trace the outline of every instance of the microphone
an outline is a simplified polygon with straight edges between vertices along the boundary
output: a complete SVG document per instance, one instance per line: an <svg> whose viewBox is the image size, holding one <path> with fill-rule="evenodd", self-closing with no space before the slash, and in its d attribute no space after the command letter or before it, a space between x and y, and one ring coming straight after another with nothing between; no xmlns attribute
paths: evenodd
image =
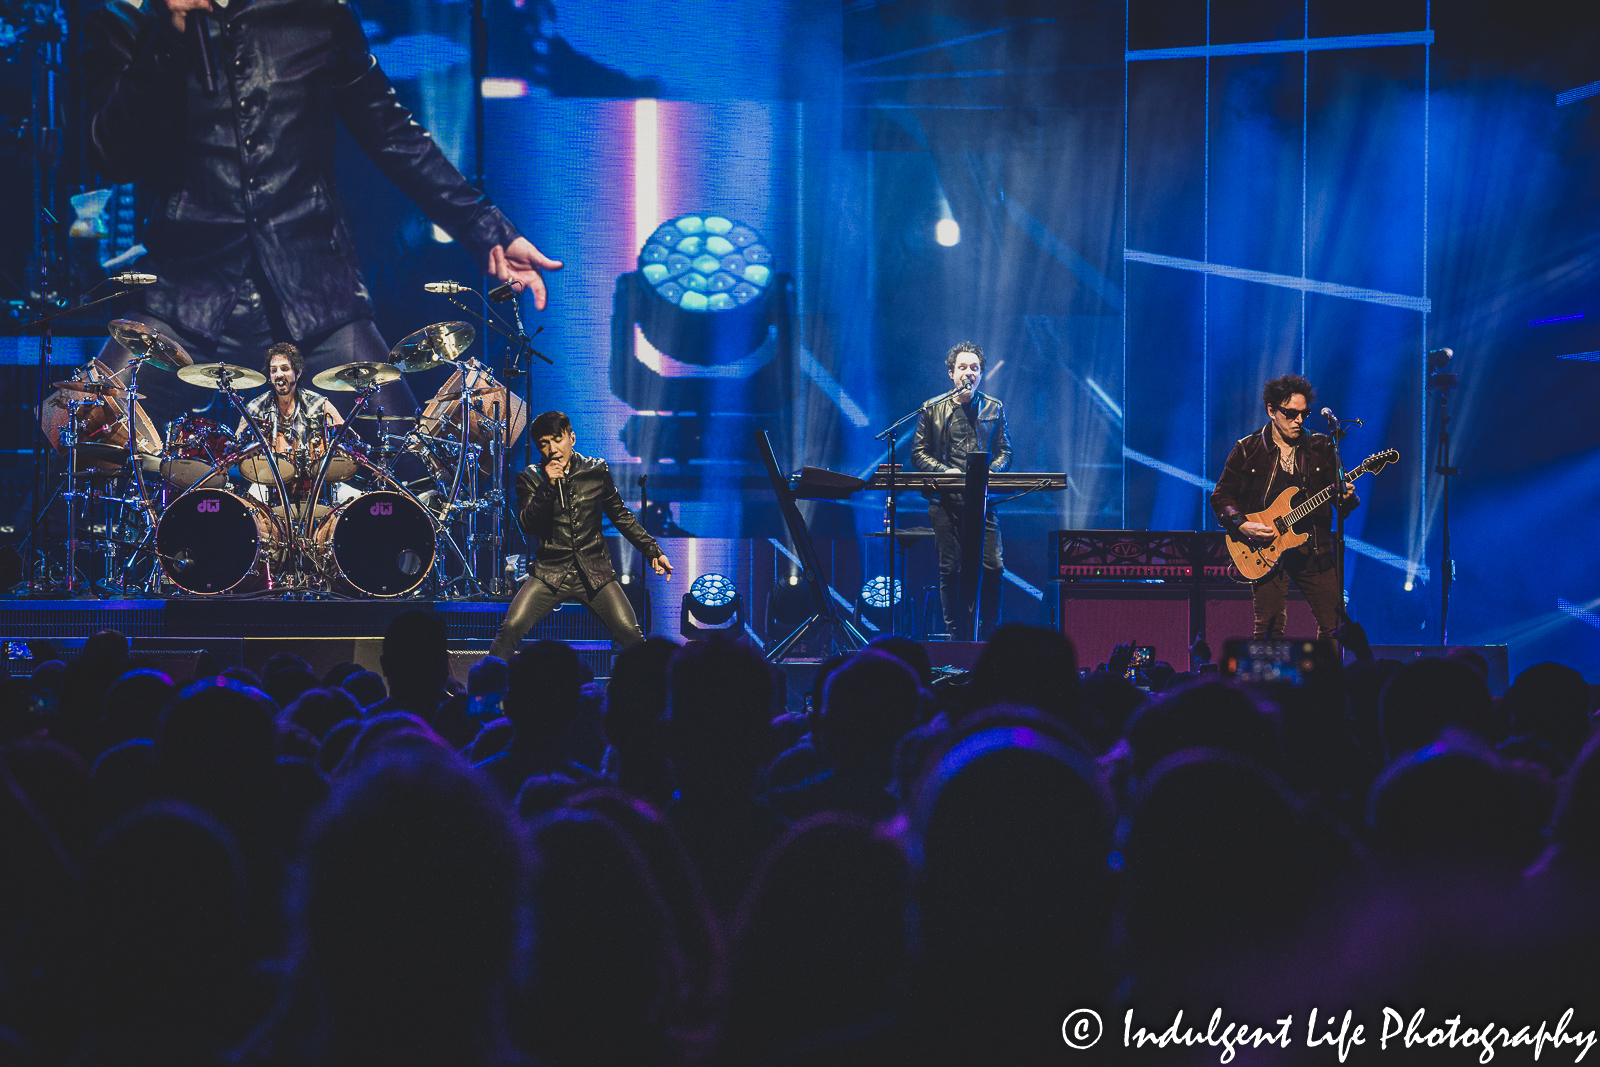
<svg viewBox="0 0 1600 1067"><path fill-rule="evenodd" d="M152 274L136 272L121 272L110 277L108 281L118 284L132 286L152 285L158 281L157 276Z"/></svg>
<svg viewBox="0 0 1600 1067"><path fill-rule="evenodd" d="M514 288L515 283L508 282L490 290L487 294L488 299L495 303L503 303L509 301L518 294Z"/></svg>
<svg viewBox="0 0 1600 1067"><path fill-rule="evenodd" d="M569 510L566 486L566 479L564 475L563 478L557 480L558 500L562 509Z"/></svg>
<svg viewBox="0 0 1600 1067"><path fill-rule="evenodd" d="M1334 414L1330 408L1324 407L1320 413L1322 417L1331 423L1337 425L1340 421ZM1357 419L1352 419L1347 421L1357 426L1364 426L1363 420Z"/></svg>
<svg viewBox="0 0 1600 1067"><path fill-rule="evenodd" d="M456 294L467 288L454 281L441 281L424 283L425 292L440 294Z"/></svg>
<svg viewBox="0 0 1600 1067"><path fill-rule="evenodd" d="M200 69L200 79L206 93L211 94L217 90L216 63L210 37L210 20L208 12L196 10L188 13L190 33L195 37Z"/></svg>

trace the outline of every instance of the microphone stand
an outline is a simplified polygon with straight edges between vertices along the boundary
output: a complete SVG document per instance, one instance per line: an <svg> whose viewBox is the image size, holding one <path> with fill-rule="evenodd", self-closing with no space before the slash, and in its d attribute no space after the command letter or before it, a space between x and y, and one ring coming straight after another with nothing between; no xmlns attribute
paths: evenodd
<svg viewBox="0 0 1600 1067"><path fill-rule="evenodd" d="M897 476L896 449L899 429L927 409L959 394L964 387L958 386L942 396L920 405L874 436L874 440L887 443L888 459L886 524L887 530L888 598L890 602L891 632L899 632L894 622L902 613L895 610L895 598L897 559L900 553L897 520ZM899 569L901 576L905 571L905 560L899 558ZM902 602L908 602L907 592L902 583Z"/></svg>
<svg viewBox="0 0 1600 1067"><path fill-rule="evenodd" d="M1327 420L1334 456L1336 485L1341 487L1340 491L1336 491L1332 503L1332 517L1331 530L1333 542L1334 567L1338 594L1338 617L1341 621L1341 628L1350 622L1345 602L1344 569L1344 520L1340 506L1345 473L1340 452L1340 443L1346 432L1345 424L1330 415ZM1340 663L1344 662L1341 650Z"/></svg>
<svg viewBox="0 0 1600 1067"><path fill-rule="evenodd" d="M116 292L91 300L61 308L11 330L6 336L20 336L42 328L35 425L33 516L30 528L37 528L42 520L48 504L40 507L52 443L47 440L43 427L44 403L50 376L49 366L53 350L53 323L57 320L116 299L132 291L134 287L121 283L114 283L122 286ZM36 545L34 549L40 553L40 561L44 561L44 549ZM129 447L131 453L136 447L136 441L130 436ZM70 587L73 576L69 574L68 581ZM47 564L43 572L47 575Z"/></svg>

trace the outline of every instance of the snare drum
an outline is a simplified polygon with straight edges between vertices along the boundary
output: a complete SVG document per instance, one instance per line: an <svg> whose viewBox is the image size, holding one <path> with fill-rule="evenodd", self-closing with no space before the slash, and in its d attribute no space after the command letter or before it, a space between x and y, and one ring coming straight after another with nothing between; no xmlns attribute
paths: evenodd
<svg viewBox="0 0 1600 1067"><path fill-rule="evenodd" d="M169 426L166 445L161 466L161 474L170 484L185 489L193 487L204 478L204 488L223 488L227 473L220 469L207 478L206 473L227 457L235 449L235 438L230 430L211 419L189 414L179 416Z"/></svg>
<svg viewBox="0 0 1600 1067"><path fill-rule="evenodd" d="M435 530L427 513L407 495L391 491L365 493L336 507L331 515L318 526L313 535L313 552L317 569L342 592L379 597L396 597L414 590L425 578L435 559Z"/></svg>
<svg viewBox="0 0 1600 1067"><path fill-rule="evenodd" d="M162 569L179 588L198 595L211 595L235 591L249 591L270 586L273 569L281 566L286 555L286 542L264 503L219 489L202 487L189 490L172 501L157 523L156 545Z"/></svg>

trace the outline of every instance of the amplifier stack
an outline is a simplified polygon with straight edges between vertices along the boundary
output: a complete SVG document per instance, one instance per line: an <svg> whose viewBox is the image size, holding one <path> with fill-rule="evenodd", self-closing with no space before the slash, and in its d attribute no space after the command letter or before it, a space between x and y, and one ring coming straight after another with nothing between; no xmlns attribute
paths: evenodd
<svg viewBox="0 0 1600 1067"><path fill-rule="evenodd" d="M1203 636L1217 654L1226 638L1251 635L1254 621L1250 587L1232 565L1221 531L1056 530L1049 533L1050 571L1055 589L1055 626L1076 645L1080 665L1091 667L1108 659L1115 645L1125 642L1154 646L1156 657L1187 670L1187 649L1197 634ZM1287 637L1316 637L1316 624L1302 595L1291 586L1288 607Z"/></svg>

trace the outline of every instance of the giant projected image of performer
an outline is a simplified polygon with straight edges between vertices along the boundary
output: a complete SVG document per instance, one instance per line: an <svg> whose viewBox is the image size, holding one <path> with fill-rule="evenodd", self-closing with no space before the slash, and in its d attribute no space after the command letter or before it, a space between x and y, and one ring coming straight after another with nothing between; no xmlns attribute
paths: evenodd
<svg viewBox="0 0 1600 1067"><path fill-rule="evenodd" d="M1282 490L1292 486L1313 494L1332 484L1337 473L1332 441L1325 435L1309 433L1304 424L1316 395L1312 384L1301 375L1287 374L1266 383L1262 394L1269 420L1265 428L1237 441L1209 501L1220 523L1236 535L1270 540L1276 531L1264 524L1246 520L1245 513L1261 511ZM1320 638L1333 638L1340 624L1343 605L1332 535L1332 501L1310 514L1311 536L1302 547L1285 550L1275 571L1252 584L1255 637L1282 635L1285 630L1288 585L1292 581L1302 591L1315 618ZM1347 488L1337 499L1341 517L1361 503L1358 496Z"/></svg>
<svg viewBox="0 0 1600 1067"><path fill-rule="evenodd" d="M982 347L965 340L950 348L944 362L954 387L951 393L924 403L915 436L912 456L915 469L926 472L964 473L969 452L988 452L991 472L1007 471L1013 458L1002 402L976 389L986 365ZM941 603L947 634L955 635L971 633L970 606L960 603L960 570L963 505L961 493L943 493L930 501L929 513L939 562ZM1000 592L1003 568L1000 534L995 510L986 512L979 619L984 634L998 624Z"/></svg>
<svg viewBox="0 0 1600 1067"><path fill-rule="evenodd" d="M159 280L140 291L140 310L129 315L173 336L199 361L218 360L254 367L269 344L288 341L299 345L307 374L353 361L387 361L389 349L378 332L334 177L335 119L342 123L372 161L435 222L471 251L491 276L532 290L539 308L546 303L541 271L559 269L462 175L396 97L350 4L336 0L172 0L111 0L86 20L84 62L90 165L112 181L138 183L143 244L150 250L138 265ZM158 419L174 414L186 388L166 374L140 380ZM377 401L390 412L411 412L416 405L403 381L387 386ZM100 357L118 367L124 354L113 342ZM200 46L201 31L209 45L210 67Z"/></svg>
<svg viewBox="0 0 1600 1067"><path fill-rule="evenodd" d="M539 541L531 570L507 610L490 654L508 661L530 629L565 600L582 603L601 619L617 642L626 648L645 639L635 614L617 581L601 526L602 516L610 518L617 531L647 557L654 572L670 578L673 568L657 542L643 528L620 496L605 460L583 456L575 451L576 435L566 414L553 410L537 416L528 428L542 460L519 473L517 481L518 519L524 531Z"/></svg>

